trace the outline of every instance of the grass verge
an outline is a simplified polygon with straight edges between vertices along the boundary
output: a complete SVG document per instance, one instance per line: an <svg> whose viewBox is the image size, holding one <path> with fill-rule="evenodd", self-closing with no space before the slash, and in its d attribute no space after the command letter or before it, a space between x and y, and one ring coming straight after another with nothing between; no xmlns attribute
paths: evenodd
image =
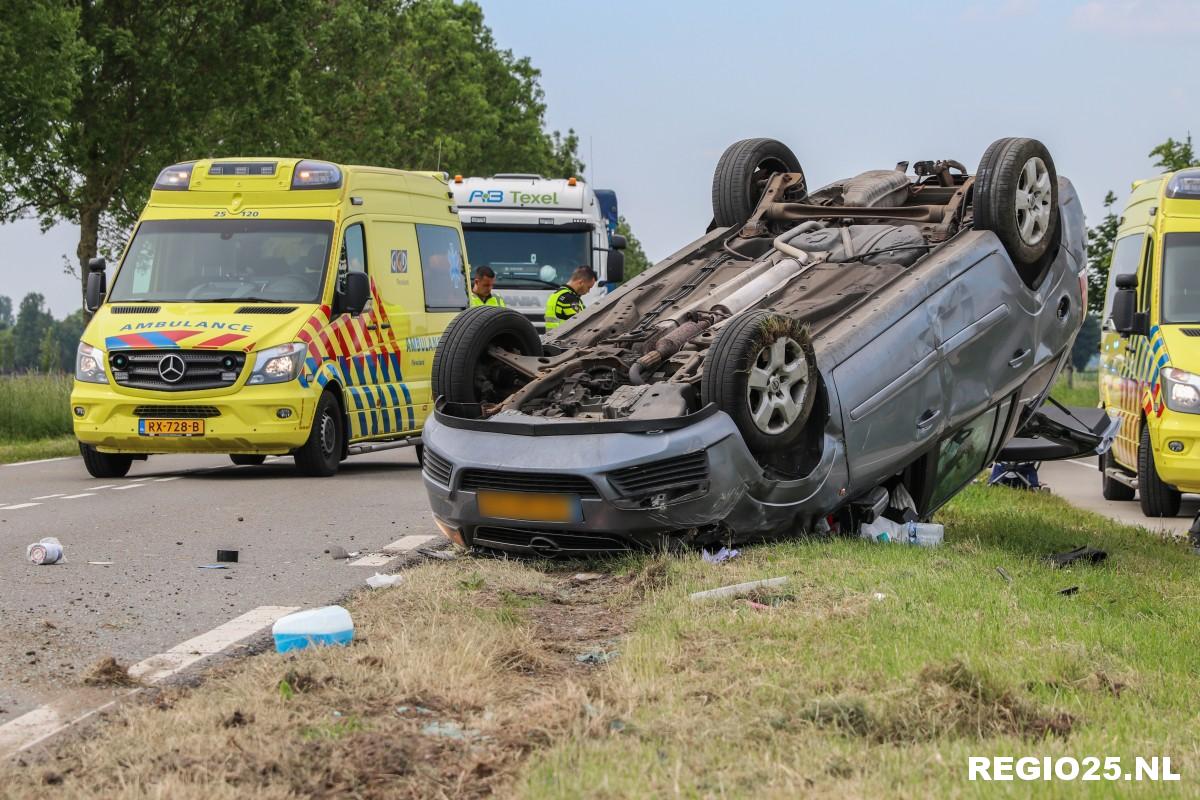
<svg viewBox="0 0 1200 800"><path fill-rule="evenodd" d="M1051 391L1051 396L1064 405L1071 407L1096 407L1099 401L1098 382L1098 372L1075 372L1069 382L1066 372L1060 375Z"/></svg>
<svg viewBox="0 0 1200 800"><path fill-rule="evenodd" d="M72 382L71 376L66 374L25 374L0 377L0 463L55 457L79 453L74 437L69 408L69 398Z"/></svg>
<svg viewBox="0 0 1200 800"><path fill-rule="evenodd" d="M198 689L172 689L150 704L125 709L97 735L59 749L55 758L0 775L0 796L43 797L47 780L72 797L412 796L637 797L954 796L973 793L966 774L968 755L1102 756L1169 756L1184 781L1143 786L1154 795L1194 795L1200 767L1200 722L1195 713L1195 561L1182 546L1071 508L1052 496L973 486L944 512L947 546L929 550L854 541L788 542L748 549L736 560L714 567L692 555L633 559L598 565L606 577L578 584L559 566L476 559L427 564L407 573L402 586L352 599L359 640L353 647L254 657L215 676ZM788 585L746 600L690 603L688 592L773 576L789 576ZM1042 556L1086 543L1109 551L1105 565L1056 570ZM1118 788L1112 784L1048 783L1038 789L1047 797ZM986 788L1025 794L1016 782Z"/></svg>
<svg viewBox="0 0 1200 800"><path fill-rule="evenodd" d="M59 457L79 455L79 443L73 435L26 441L15 441L0 442L0 464Z"/></svg>

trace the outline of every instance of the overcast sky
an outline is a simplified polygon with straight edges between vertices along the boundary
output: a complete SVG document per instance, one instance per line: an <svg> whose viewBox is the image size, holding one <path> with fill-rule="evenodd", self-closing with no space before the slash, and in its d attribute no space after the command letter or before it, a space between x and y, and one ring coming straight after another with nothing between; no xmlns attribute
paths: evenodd
<svg viewBox="0 0 1200 800"><path fill-rule="evenodd" d="M551 128L576 129L594 186L617 190L621 209L653 259L663 258L702 233L710 219L711 172L724 147L741 137L770 136L787 142L801 159L811 186L903 160L955 158L973 168L988 143L1003 136L1034 136L1047 143L1061 173L1073 179L1094 224L1108 188L1124 197L1131 181L1154 173L1147 151L1169 136L1182 138L1194 123L1200 87L1195 45L1200 34L1200 3L1181 0L1091 0L1087 2L857 2L823 3L690 0L686 3L483 0L486 18L499 45L529 58L541 70ZM0 227L0 292L17 300L28 291L42 291L57 317L77 307L77 283L62 274L62 255L75 253L75 230L64 224L43 235L32 221Z"/></svg>

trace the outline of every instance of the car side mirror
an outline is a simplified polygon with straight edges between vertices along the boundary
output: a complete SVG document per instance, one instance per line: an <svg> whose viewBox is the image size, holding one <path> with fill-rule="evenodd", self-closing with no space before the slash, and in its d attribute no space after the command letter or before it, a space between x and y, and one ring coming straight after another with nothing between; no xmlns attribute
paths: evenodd
<svg viewBox="0 0 1200 800"><path fill-rule="evenodd" d="M338 308L340 313L348 313L356 316L362 312L370 298L370 283L368 275L362 272L349 272L345 277L345 283L338 293Z"/></svg>
<svg viewBox="0 0 1200 800"><path fill-rule="evenodd" d="M612 234L610 237L610 247L615 250L624 250L627 246L627 238L618 234Z"/></svg>
<svg viewBox="0 0 1200 800"><path fill-rule="evenodd" d="M93 258L88 263L88 272L85 299L85 309L90 314L95 313L103 302L106 294L106 261L102 258Z"/></svg>
<svg viewBox="0 0 1200 800"><path fill-rule="evenodd" d="M1116 290L1114 294L1111 318L1113 327L1123 338L1132 335L1145 335L1147 331L1147 314L1136 312L1137 298L1137 274L1119 274L1115 281Z"/></svg>
<svg viewBox="0 0 1200 800"><path fill-rule="evenodd" d="M624 280L624 268L625 260L624 253L617 249L610 249L607 259L606 268L606 280L611 283L622 283Z"/></svg>

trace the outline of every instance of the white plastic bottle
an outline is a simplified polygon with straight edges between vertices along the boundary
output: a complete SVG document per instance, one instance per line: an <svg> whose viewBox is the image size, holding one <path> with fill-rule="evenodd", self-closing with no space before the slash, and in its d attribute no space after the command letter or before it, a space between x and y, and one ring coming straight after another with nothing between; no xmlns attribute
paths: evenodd
<svg viewBox="0 0 1200 800"><path fill-rule="evenodd" d="M936 547L942 544L944 536L944 526L936 523L922 523L915 521L910 521L904 524L907 544L925 547Z"/></svg>

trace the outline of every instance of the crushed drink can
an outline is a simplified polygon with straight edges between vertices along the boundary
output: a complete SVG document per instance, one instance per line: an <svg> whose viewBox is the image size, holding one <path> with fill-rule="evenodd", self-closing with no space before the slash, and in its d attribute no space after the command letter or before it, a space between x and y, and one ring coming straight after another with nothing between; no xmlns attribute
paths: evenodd
<svg viewBox="0 0 1200 800"><path fill-rule="evenodd" d="M40 541L29 545L27 549L27 555L31 563L35 565L52 565L63 559L63 549L61 544L55 537L46 537Z"/></svg>

